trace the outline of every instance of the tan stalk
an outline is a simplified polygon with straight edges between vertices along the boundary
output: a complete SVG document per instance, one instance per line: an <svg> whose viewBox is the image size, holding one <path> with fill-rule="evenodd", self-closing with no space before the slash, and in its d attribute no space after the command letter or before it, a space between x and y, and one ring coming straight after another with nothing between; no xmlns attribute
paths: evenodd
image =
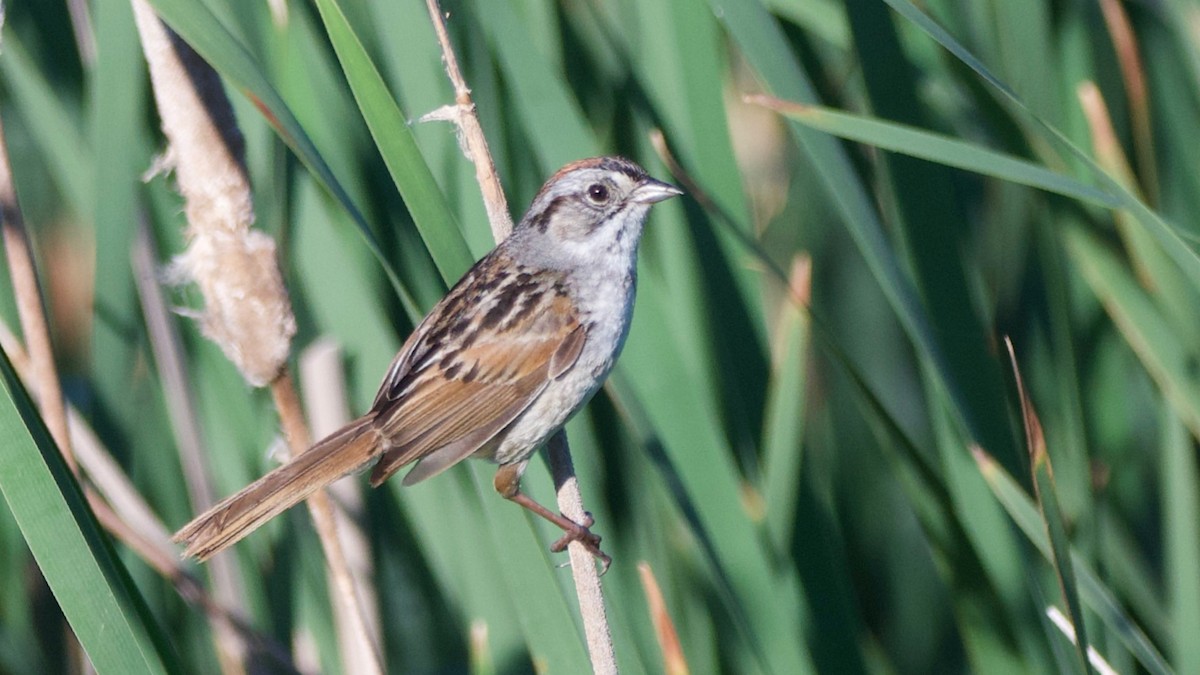
<svg viewBox="0 0 1200 675"><path fill-rule="evenodd" d="M340 645L354 645L343 650L342 659L346 671L367 675L384 672L376 645L371 639L366 612L356 590L347 557L337 530L334 507L327 491L323 489L313 493L306 502L328 564L331 584L330 590ZM270 388L291 453L282 458L284 462L308 449L311 439L304 421L301 405L291 375L286 370L270 384Z"/></svg>
<svg viewBox="0 0 1200 675"><path fill-rule="evenodd" d="M170 540L170 534L78 411L68 405L66 410L70 432L80 467L86 479L81 486L98 521L112 535L127 546L152 569L174 585L181 597L203 609L212 620L232 627L246 645L280 665L290 667L290 658L273 639L254 630L240 612L210 597L201 583L186 570ZM31 393L36 393L37 384L30 376L31 367L29 355L7 326L0 322L0 347L5 351L22 381Z"/></svg>
<svg viewBox="0 0 1200 675"><path fill-rule="evenodd" d="M20 210L8 155L3 127L0 123L0 225L21 327L30 348L32 377L38 385L33 389L41 393L34 394L41 416L69 470L78 477L79 471L71 447L63 397L54 360L42 292L38 279L29 236ZM83 664L88 663L78 643L71 638L68 644L73 659ZM0 27L4 23L3 6L0 6Z"/></svg>
<svg viewBox="0 0 1200 675"><path fill-rule="evenodd" d="M175 281L196 283L204 297L205 307L198 315L203 333L217 344L252 386L270 386L292 455L306 451L310 439L286 363L296 325L276 257L274 240L251 226L254 219L253 203L243 156L243 142L218 74L159 20L145 0L132 0L163 129L170 144L166 163L174 168L188 223L188 248L169 267ZM365 621L335 529L329 497L320 490L307 500L328 564L335 621L340 635L355 641L357 654L369 665L357 667L355 673L382 673L379 653L365 629ZM343 652L343 664L349 673L351 661Z"/></svg>
<svg viewBox="0 0 1200 675"><path fill-rule="evenodd" d="M1136 156L1142 177L1141 185L1151 205L1157 205L1159 190L1149 98L1144 70L1140 56L1137 39L1127 13L1119 0L1100 0L1100 7L1111 37L1124 83Z"/></svg>
<svg viewBox="0 0 1200 675"><path fill-rule="evenodd" d="M469 89L458 67L456 56L447 34L443 14L436 0L425 0L441 48L448 76L455 90L455 113L450 116L457 126L463 145L474 165L495 240L499 242L506 238L513 228L503 190L498 179L486 139L477 118ZM567 546L591 661L595 674L617 673L616 660L598 570L594 559L581 542L573 541ZM586 513L571 459L565 431L559 431L547 445L551 470L555 483L559 510L565 516L577 522L584 522Z"/></svg>
<svg viewBox="0 0 1200 675"><path fill-rule="evenodd" d="M369 539L359 524L364 508L361 485L354 477L347 477L331 484L326 488L331 496L335 523L355 589L364 613L365 629L374 644L382 644L381 623L374 580L375 572ZM299 375L304 396L304 406L314 437L321 438L341 428L350 421L348 399L340 350L333 341L325 339L317 341L302 351L298 361ZM356 658L355 645L345 642L340 645L351 661ZM351 663L350 672L364 672L368 664ZM340 640L350 637L338 635Z"/></svg>
<svg viewBox="0 0 1200 675"><path fill-rule="evenodd" d="M132 253L134 277L157 371L161 377L166 405L192 507L198 511L215 502L216 495L204 463L204 446L199 422L194 414L197 408L186 366L180 339L157 278L157 250L146 223L142 220L138 227ZM245 615L244 595L234 556L221 556L211 562L210 576L214 597L223 604ZM213 632L222 673L244 673L247 654L246 646L227 622L214 621Z"/></svg>
<svg viewBox="0 0 1200 675"><path fill-rule="evenodd" d="M42 416L55 442L72 472L78 474L78 469L71 448L63 397L53 356L53 350L44 308L42 291L38 280L29 238L19 206L10 166L3 126L0 122L0 227L21 325L30 352L31 378L37 382L35 397Z"/></svg>
<svg viewBox="0 0 1200 675"><path fill-rule="evenodd" d="M94 34L94 26L86 0L67 0L66 3L71 21L72 27L80 57L84 65L90 68L94 66L96 61L96 42Z"/></svg>
<svg viewBox="0 0 1200 675"><path fill-rule="evenodd" d="M648 608L663 655L664 666L663 671L669 675L686 675L690 672L683 652L673 620L669 614L663 594L651 567L648 562L643 561L638 564L639 575L647 601Z"/></svg>

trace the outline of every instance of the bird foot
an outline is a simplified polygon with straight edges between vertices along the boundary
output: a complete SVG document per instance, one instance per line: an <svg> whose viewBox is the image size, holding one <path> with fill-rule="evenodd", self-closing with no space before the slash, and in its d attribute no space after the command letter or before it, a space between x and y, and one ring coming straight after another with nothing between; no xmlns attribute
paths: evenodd
<svg viewBox="0 0 1200 675"><path fill-rule="evenodd" d="M555 553L565 551L571 542L580 542L586 550L601 562L602 566L601 575L606 573L611 564L612 559L600 549L601 536L591 532L589 528L594 524L594 520L590 513L585 513L584 523L576 523L567 519L572 527L564 527L564 535L550 546L550 550Z"/></svg>

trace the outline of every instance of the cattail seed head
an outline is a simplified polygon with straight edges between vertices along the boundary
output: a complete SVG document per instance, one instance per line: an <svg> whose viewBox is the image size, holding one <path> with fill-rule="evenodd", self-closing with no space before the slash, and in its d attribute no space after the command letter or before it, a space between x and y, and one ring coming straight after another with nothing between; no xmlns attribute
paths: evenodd
<svg viewBox="0 0 1200 675"><path fill-rule="evenodd" d="M171 145L161 164L174 169L178 187L185 200L189 243L186 251L174 259L167 270L168 280L177 284L196 283L204 297L205 308L197 313L204 335L218 344L250 384L261 387L273 381L283 369L297 327L277 261L274 240L260 231L251 229L254 219L253 202L244 162L244 143L217 73L159 20L145 0L135 0L133 4L164 133Z"/></svg>
<svg viewBox="0 0 1200 675"><path fill-rule="evenodd" d="M264 386L274 380L285 364L296 328L295 320L276 260L275 243L271 237L257 230L230 232L215 229L195 232L187 249L173 260L167 270L167 281L178 284L193 282L197 284L205 300L205 307L199 318L203 334L218 344L252 386Z"/></svg>

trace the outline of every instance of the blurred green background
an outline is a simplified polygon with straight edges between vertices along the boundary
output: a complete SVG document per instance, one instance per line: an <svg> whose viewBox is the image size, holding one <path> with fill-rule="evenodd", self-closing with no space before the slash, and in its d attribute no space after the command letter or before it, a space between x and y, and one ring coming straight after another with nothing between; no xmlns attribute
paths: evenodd
<svg viewBox="0 0 1200 675"><path fill-rule="evenodd" d="M1084 672L1089 666L1045 614L1051 605L1084 625L1088 642L1116 671L1200 673L1200 525L1196 441L1200 434L1200 269L1194 215L1200 206L1200 3L1069 0L763 0L453 0L442 7L516 218L553 170L585 155L624 154L692 193L655 208L642 241L639 300L629 342L610 384L568 428L583 495L615 564L603 579L619 666L627 674L664 670L636 563L649 562L693 673ZM224 76L246 143L259 227L274 236L300 325L296 353L322 335L341 343L354 413L365 409L402 338L465 267L453 253L465 245L476 259L493 245L473 173L447 123L411 124L416 146L405 150L370 84L376 70L407 121L454 100L423 3L413 0L269 2L153 0L167 22ZM201 508L189 502L129 259L138 222L152 228L163 263L184 247L182 204L171 177L142 178L164 146L128 1L55 2L9 3L0 43L0 112L25 218L34 238L66 392L169 529L181 526ZM492 493L489 467L477 462L413 488L362 489L382 654L390 672L583 672L588 665L566 558L545 550L557 534ZM120 543L111 566L100 538L82 553L49 539L40 567L14 514L40 511L45 492L18 489L29 478L7 461L0 468L0 672L61 672L79 667L62 592L87 605L89 589L49 590L91 560L115 587L122 619L150 640L128 645L149 671L216 672L219 666L207 618ZM296 508L233 549L249 623L307 669L340 671L321 557L307 514ZM177 316L208 463L219 494L229 494L273 467L266 450L279 431L268 393L251 390L191 320ZM36 465L46 443L21 393L10 385L1 415L7 445ZM1004 335L1011 338L1054 472L1030 458ZM550 476L538 459L523 484L537 500L553 503ZM777 113L743 98L756 93L813 106ZM657 128L685 174L673 174L649 139ZM195 289L171 289L172 306L199 307ZM107 615L85 609L70 619L100 631ZM395 285L363 235L374 238L397 279ZM70 506L74 488L59 479L56 493ZM0 315L17 327L9 290ZM1081 97L1082 83L1094 83L1100 99Z"/></svg>

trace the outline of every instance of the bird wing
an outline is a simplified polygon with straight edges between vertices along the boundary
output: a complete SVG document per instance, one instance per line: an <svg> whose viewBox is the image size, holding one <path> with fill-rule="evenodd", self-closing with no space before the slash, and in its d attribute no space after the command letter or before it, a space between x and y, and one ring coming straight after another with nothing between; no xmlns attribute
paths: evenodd
<svg viewBox="0 0 1200 675"><path fill-rule="evenodd" d="M534 294L487 293L487 302L447 316L464 316L458 329L441 330L427 326L452 327L456 322L434 319L439 310L453 311L458 298L472 295L469 287L450 295L422 326L422 333L412 345L407 345L391 371L399 376L393 381L386 381L377 400L376 423L388 449L372 472L371 484L378 485L408 463L427 458L429 466L415 469L407 484L432 476L479 450L529 407L551 381L573 365L586 339L586 331L561 287Z"/></svg>

